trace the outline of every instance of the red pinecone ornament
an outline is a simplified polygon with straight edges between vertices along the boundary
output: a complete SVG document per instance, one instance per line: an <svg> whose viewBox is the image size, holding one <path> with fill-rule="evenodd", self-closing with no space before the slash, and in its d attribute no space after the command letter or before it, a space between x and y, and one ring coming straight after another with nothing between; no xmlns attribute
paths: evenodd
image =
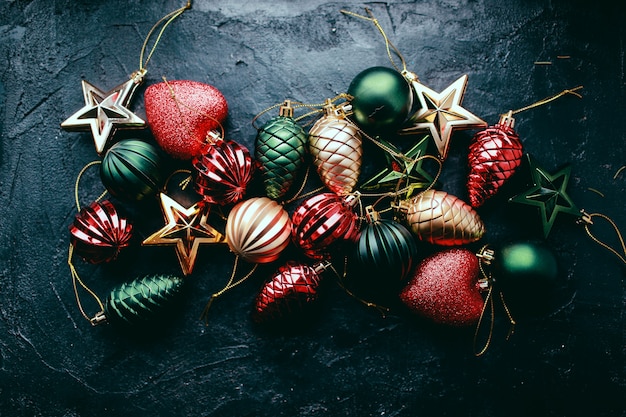
<svg viewBox="0 0 626 417"><path fill-rule="evenodd" d="M412 311L437 323L458 326L465 326L477 323L481 315L484 303L479 282L479 260L475 254L466 249L453 248L436 253L423 260L418 266L412 278L400 294L401 301Z"/></svg>
<svg viewBox="0 0 626 417"><path fill-rule="evenodd" d="M473 138L469 146L468 162L470 169L467 185L471 207L479 207L489 198L494 195L505 182L510 178L521 163L522 153L522 144L517 133L513 130L514 120L510 112L502 117L497 124L477 133Z"/></svg>
<svg viewBox="0 0 626 417"><path fill-rule="evenodd" d="M224 141L217 132L211 131L208 136L211 142L200 155L193 158L192 163L194 170L194 184L196 192L203 196L204 201L210 204L226 205L240 201L245 194L247 186L252 177L253 170L252 159L247 148L233 141Z"/></svg>
<svg viewBox="0 0 626 417"><path fill-rule="evenodd" d="M292 216L292 241L311 259L322 259L329 258L335 242L355 241L359 233L358 215L352 209L359 199L358 194L352 194L341 197L334 193L320 193L305 200L297 207Z"/></svg>
<svg viewBox="0 0 626 417"><path fill-rule="evenodd" d="M121 217L111 202L106 200L101 202L94 202L89 206L84 208L76 215L73 223L69 228L72 244L75 252L87 262L97 264L114 260L122 249L129 245L132 233L132 226L126 218Z"/></svg>
<svg viewBox="0 0 626 417"><path fill-rule="evenodd" d="M331 263L324 261L311 266L291 261L282 266L278 270L266 283L256 298L253 314L253 320L258 323L265 323L273 321L294 318L307 310L318 298L317 292L320 281L320 273L326 269Z"/></svg>

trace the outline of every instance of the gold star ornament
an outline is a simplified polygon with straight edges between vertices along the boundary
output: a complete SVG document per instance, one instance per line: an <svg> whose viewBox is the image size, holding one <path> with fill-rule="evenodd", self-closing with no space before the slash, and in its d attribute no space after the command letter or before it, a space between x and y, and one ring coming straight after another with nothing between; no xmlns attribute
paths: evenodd
<svg viewBox="0 0 626 417"><path fill-rule="evenodd" d="M96 151L100 155L106 148L109 141L118 129L136 129L145 127L145 121L137 116L127 108L137 87L141 84L145 71L136 71L129 80L107 92L101 90L84 80L82 82L82 87L85 105L62 123L61 127L70 131L91 131Z"/></svg>
<svg viewBox="0 0 626 417"><path fill-rule="evenodd" d="M187 209L162 192L160 195L162 211L166 222L165 226L144 240L142 245L174 246L184 275L190 275L193 270L200 245L205 244L227 243L225 236L207 223L209 212L209 206L201 202L195 204Z"/></svg>
<svg viewBox="0 0 626 417"><path fill-rule="evenodd" d="M487 123L465 109L461 106L467 83L468 75L463 75L439 94L420 83L415 74L405 71L404 76L410 82L419 101L421 107L409 120L412 126L403 129L401 133L411 133L425 131L429 132L436 146L441 159L446 159L451 136L454 130L486 127Z"/></svg>

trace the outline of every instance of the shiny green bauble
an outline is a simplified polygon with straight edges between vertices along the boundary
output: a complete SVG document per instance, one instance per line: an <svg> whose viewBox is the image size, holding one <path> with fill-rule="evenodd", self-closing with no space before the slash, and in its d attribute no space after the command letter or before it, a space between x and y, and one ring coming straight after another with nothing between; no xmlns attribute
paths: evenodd
<svg viewBox="0 0 626 417"><path fill-rule="evenodd" d="M550 289L554 284L558 276L559 270L557 259L550 249L540 243L523 242L525 243L514 243L503 246L495 255L493 274L497 284L505 293L506 297L526 296Z"/></svg>
<svg viewBox="0 0 626 417"><path fill-rule="evenodd" d="M255 156L259 164L267 197L276 200L281 199L288 191L304 163L304 157L306 153L307 134L299 124L291 117L281 115L270 120L259 129L256 139Z"/></svg>
<svg viewBox="0 0 626 417"><path fill-rule="evenodd" d="M106 301L104 308L104 313L107 320L118 325L135 326L148 323L154 320L160 315L166 312L167 308L182 291L184 280L176 276L164 275L154 275L135 280L121 285L112 290Z"/></svg>
<svg viewBox="0 0 626 417"><path fill-rule="evenodd" d="M101 180L111 195L123 200L132 201L139 201L148 196L155 195L160 189L163 180L161 172L162 168L162 158L158 149L149 143L135 139L127 139L117 143L108 150L103 159L100 169Z"/></svg>
<svg viewBox="0 0 626 417"><path fill-rule="evenodd" d="M412 105L413 99L411 88L403 76L395 70L387 67L371 67L361 72L354 78L349 87L347 93L353 97L350 101L353 113L352 117L356 124L364 130L371 132L380 132L384 130L395 130L405 121Z"/></svg>

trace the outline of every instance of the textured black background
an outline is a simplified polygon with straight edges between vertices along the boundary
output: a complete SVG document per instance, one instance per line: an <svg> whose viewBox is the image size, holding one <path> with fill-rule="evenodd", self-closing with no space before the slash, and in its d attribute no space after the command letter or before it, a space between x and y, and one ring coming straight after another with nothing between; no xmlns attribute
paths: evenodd
<svg viewBox="0 0 626 417"><path fill-rule="evenodd" d="M318 319L298 332L269 334L253 327L249 316L251 303L263 279L263 272L223 297L213 307L208 327L197 319L208 295L222 287L232 268L232 257L225 248L203 249L182 304L166 327L150 337L130 337L108 327L93 328L77 313L67 265L68 227L74 215L73 188L77 172L96 157L89 134L63 132L58 124L82 106L81 78L106 90L122 82L139 66L139 50L149 28L164 14L182 5L176 1L124 1L14 0L0 3L0 243L0 416L198 415L505 416L626 416L626 341L624 268L615 257L592 243L570 217L558 222L547 243L554 248L564 269L545 312L530 315L535 296L526 299L528 309L518 313L518 330L510 341L504 341L507 325L503 313L497 316L492 347L483 358L472 356L472 332L438 328L396 313L382 319L330 284L324 291ZM287 98L316 103L346 90L354 75L372 65L389 65L382 40L371 24L339 14L343 7L360 13L369 6L424 83L439 92L465 72L470 75L464 106L493 124L500 114L572 86L583 85L583 100L571 97L519 115L517 128L526 148L550 171L571 162L573 175L568 192L580 207L607 214L625 229L624 194L626 175L612 176L626 161L622 118L624 114L624 8L595 2L549 1L452 0L398 1L361 3L322 1L199 1L167 30L149 66L146 86L167 77L211 83L223 92L230 106L227 136L252 148L255 134L250 122L256 113ZM94 267L76 261L81 274L101 295L116 284L151 272L178 273L174 250L139 248L121 264ZM483 241L496 243L540 237L538 218L530 211L516 212L504 202L517 189L514 181L502 196L480 210L489 230ZM442 179L443 188L465 199L466 155L470 132L456 133ZM151 221L138 228L144 237L162 221L155 201L142 208ZM86 201L102 190L96 175L87 175L81 191ZM143 117L143 86L131 108ZM598 228L598 233L615 244L609 229ZM539 284L528 282L537 296L546 292ZM366 154L366 163L381 154ZM536 61L551 61L553 65L535 65Z"/></svg>

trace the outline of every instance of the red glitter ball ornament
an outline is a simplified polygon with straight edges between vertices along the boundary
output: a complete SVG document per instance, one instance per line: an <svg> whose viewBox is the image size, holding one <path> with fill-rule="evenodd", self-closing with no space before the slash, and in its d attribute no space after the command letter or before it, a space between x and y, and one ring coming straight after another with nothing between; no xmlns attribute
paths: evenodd
<svg viewBox="0 0 626 417"><path fill-rule="evenodd" d="M247 186L252 177L253 169L252 158L247 148L233 141L225 141L215 132L210 132L211 142L200 155L193 158L192 164L194 168L194 183L196 192L203 196L205 202L212 204L226 205L240 201L245 194Z"/></svg>
<svg viewBox="0 0 626 417"><path fill-rule="evenodd" d="M106 200L101 202L94 202L89 206L84 208L76 215L73 223L69 228L71 236L71 242L75 252L86 261L95 264L111 261L115 259L123 248L129 245L132 232L132 226L126 218L120 216L111 202Z"/></svg>
<svg viewBox="0 0 626 417"><path fill-rule="evenodd" d="M305 255L313 259L322 259L329 258L336 242L354 241L358 238L359 230L358 217L352 208L359 200L358 194L352 194L341 197L334 193L321 193L308 198L297 207L292 216L292 240L303 251Z"/></svg>
<svg viewBox="0 0 626 417"><path fill-rule="evenodd" d="M400 299L410 310L435 322L456 326L465 326L477 323L481 315L484 303L479 282L479 261L477 255L466 249L454 248L436 253L423 260L418 266L412 278L400 294Z"/></svg>
<svg viewBox="0 0 626 417"><path fill-rule="evenodd" d="M291 261L280 267L277 271L265 284L256 298L253 316L253 320L258 323L265 323L280 320L296 318L306 311L318 298L318 288L321 278L319 274L325 270L331 264L325 260L312 266Z"/></svg>
<svg viewBox="0 0 626 417"><path fill-rule="evenodd" d="M221 92L216 88L210 85L194 81L182 80L175 80L151 85L146 89L144 96L147 122L157 142L162 149L173 157L184 160L188 160L200 154L206 143L207 133L218 128L225 121L228 111L227 101Z"/></svg>
<svg viewBox="0 0 626 417"><path fill-rule="evenodd" d="M521 163L523 153L522 144L517 133L513 130L514 120L510 112L502 117L497 124L477 133L473 138L469 147L468 162L470 169L467 185L470 203L472 207L479 207L489 198L495 194L500 188L514 173Z"/></svg>

